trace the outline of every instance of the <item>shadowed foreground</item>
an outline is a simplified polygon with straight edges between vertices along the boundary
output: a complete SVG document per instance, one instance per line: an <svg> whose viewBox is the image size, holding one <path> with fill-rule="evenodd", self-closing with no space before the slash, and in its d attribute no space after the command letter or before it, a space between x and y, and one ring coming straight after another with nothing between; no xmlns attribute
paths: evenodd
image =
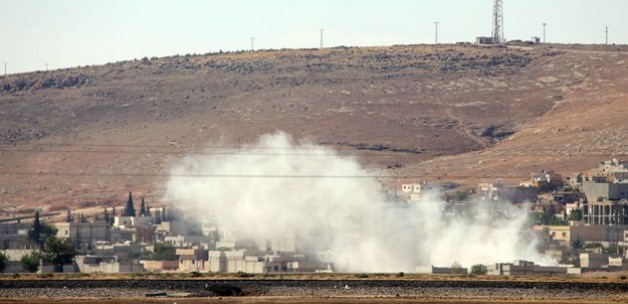
<svg viewBox="0 0 628 304"><path fill-rule="evenodd" d="M497 303L516 303L520 304L537 303L554 304L573 303L577 304L581 303L594 304L617 303L627 303L625 298L624 301L616 299L597 300L585 299L587 300L571 299L520 299L516 300L510 299L453 299L431 298L399 298L379 297L369 298L357 297L329 298L293 297L245 297L241 298L222 298L218 299L198 298L193 299L175 298L159 299L129 298L121 299L117 298L101 299L90 298L72 299L63 299L61 298L52 300L47 298L27 299L9 299L0 300L1 303L31 303L35 304L46 303L70 303L74 304L93 303L126 303L159 304L166 303L189 304L214 302L243 304L252 303L258 304L267 303L373 303L436 303L441 304L454 303L458 304Z"/></svg>
<svg viewBox="0 0 628 304"><path fill-rule="evenodd" d="M628 303L628 284L616 282L612 283L571 281L493 281L471 280L0 280L0 303L178 303L203 303L210 302L233 303L411 303L606 303Z"/></svg>

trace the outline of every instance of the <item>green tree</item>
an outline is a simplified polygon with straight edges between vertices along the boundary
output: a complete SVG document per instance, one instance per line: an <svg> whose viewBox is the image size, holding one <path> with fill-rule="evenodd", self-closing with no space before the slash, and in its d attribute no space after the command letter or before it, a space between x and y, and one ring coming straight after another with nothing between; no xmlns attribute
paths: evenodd
<svg viewBox="0 0 628 304"><path fill-rule="evenodd" d="M176 254L176 249L172 246L162 243L155 243L154 251L152 255L151 254L151 259L158 260L178 260L178 256Z"/></svg>
<svg viewBox="0 0 628 304"><path fill-rule="evenodd" d="M103 215L105 223L108 224L110 224L110 216L107 210L107 208L104 208L104 215Z"/></svg>
<svg viewBox="0 0 628 304"><path fill-rule="evenodd" d="M27 271L33 273L38 271L40 265L40 261L42 258L41 254L35 251L34 251L29 254L25 255L21 258L20 262L23 268Z"/></svg>
<svg viewBox="0 0 628 304"><path fill-rule="evenodd" d="M133 201L132 194L133 193L129 192L129 196L127 202L126 207L123 213L123 216L130 216L135 217L136 215L136 214Z"/></svg>
<svg viewBox="0 0 628 304"><path fill-rule="evenodd" d="M148 215L146 213L146 206L145 202L144 197L141 197L141 201L140 214L138 215L143 216L144 216Z"/></svg>
<svg viewBox="0 0 628 304"><path fill-rule="evenodd" d="M28 233L29 238L34 242L42 249L47 238L56 235L57 230L54 226L44 223L40 221L39 210L35 214L35 218L32 226Z"/></svg>
<svg viewBox="0 0 628 304"><path fill-rule="evenodd" d="M69 207L66 212L66 222L70 222L69 223L73 222L74 219L71 213L71 211Z"/></svg>
<svg viewBox="0 0 628 304"><path fill-rule="evenodd" d="M68 264L72 262L76 254L75 248L74 244L71 239L65 238L49 237L46 241L44 249L44 258L46 261L55 265L55 271L62 271L63 264Z"/></svg>
<svg viewBox="0 0 628 304"><path fill-rule="evenodd" d="M471 274L478 275L483 275L487 274L488 270L486 266L481 264L476 264L471 267Z"/></svg>
<svg viewBox="0 0 628 304"><path fill-rule="evenodd" d="M571 246L574 251L577 251L583 248L584 248L584 244L577 235L576 238L571 242Z"/></svg>
<svg viewBox="0 0 628 304"><path fill-rule="evenodd" d="M583 214L581 209L572 209L569 214L568 219L568 221L581 221L583 218Z"/></svg>
<svg viewBox="0 0 628 304"><path fill-rule="evenodd" d="M42 242L43 242L42 235L42 229L43 229L42 225L40 221L40 216L39 211L36 211L34 219L33 224L30 231L29 232L29 239L30 239L36 243L41 246Z"/></svg>
<svg viewBox="0 0 628 304"><path fill-rule="evenodd" d="M6 254L2 253L0 253L0 272L3 272L5 270L8 263L8 256Z"/></svg>

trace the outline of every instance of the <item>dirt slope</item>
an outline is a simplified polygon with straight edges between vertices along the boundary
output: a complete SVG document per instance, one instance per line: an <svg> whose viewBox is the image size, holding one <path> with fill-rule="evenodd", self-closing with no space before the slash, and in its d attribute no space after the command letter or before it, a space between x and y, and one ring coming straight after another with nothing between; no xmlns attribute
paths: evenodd
<svg viewBox="0 0 628 304"><path fill-rule="evenodd" d="M128 190L155 198L160 196L168 166L182 154L201 151L204 145L236 146L267 132L282 130L301 138L355 152L366 165L378 168L390 168L397 175L455 175L467 181L490 175L526 176L537 169L547 167L571 171L584 170L612 154L626 152L628 63L625 49L569 49L559 46L492 48L469 46L397 46L381 48L338 48L318 50L288 50L214 54L146 59L97 66L15 75L0 79L0 206L6 210L24 205L54 207L76 204L119 202Z"/></svg>

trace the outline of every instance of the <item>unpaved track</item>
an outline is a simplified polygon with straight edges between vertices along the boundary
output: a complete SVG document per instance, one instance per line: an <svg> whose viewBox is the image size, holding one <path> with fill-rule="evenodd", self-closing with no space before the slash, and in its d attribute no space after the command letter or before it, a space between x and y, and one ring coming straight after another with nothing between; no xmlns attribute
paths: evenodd
<svg viewBox="0 0 628 304"><path fill-rule="evenodd" d="M628 303L628 283L560 282L480 281L414 280L0 280L0 303L178 303L202 303L219 301L226 303L408 303L412 302L427 303ZM214 285L240 287L245 297L210 297L206 287ZM175 297L161 298L146 298L145 294L159 291L165 292ZM184 294L193 298L183 298Z"/></svg>

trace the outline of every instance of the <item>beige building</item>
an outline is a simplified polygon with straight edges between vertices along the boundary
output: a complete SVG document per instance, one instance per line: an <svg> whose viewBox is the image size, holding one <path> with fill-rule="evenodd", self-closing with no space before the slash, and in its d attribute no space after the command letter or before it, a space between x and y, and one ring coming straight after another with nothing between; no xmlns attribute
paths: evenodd
<svg viewBox="0 0 628 304"><path fill-rule="evenodd" d="M177 272L179 265L179 261L177 260L172 261L154 260L140 260L139 264L140 263L144 268L147 272L153 272L157 273L166 272Z"/></svg>
<svg viewBox="0 0 628 304"><path fill-rule="evenodd" d="M422 184L418 183L420 184L402 184L401 189L401 191L410 201L415 202L420 201L422 189Z"/></svg>
<svg viewBox="0 0 628 304"><path fill-rule="evenodd" d="M145 271L143 265L136 263L120 263L117 256L90 256L80 255L75 257L75 261L78 268L81 273L137 273Z"/></svg>
<svg viewBox="0 0 628 304"><path fill-rule="evenodd" d="M210 272L209 263L209 258L208 251L203 249L195 248L177 248L176 253L179 257L179 262L178 271L183 272Z"/></svg>

